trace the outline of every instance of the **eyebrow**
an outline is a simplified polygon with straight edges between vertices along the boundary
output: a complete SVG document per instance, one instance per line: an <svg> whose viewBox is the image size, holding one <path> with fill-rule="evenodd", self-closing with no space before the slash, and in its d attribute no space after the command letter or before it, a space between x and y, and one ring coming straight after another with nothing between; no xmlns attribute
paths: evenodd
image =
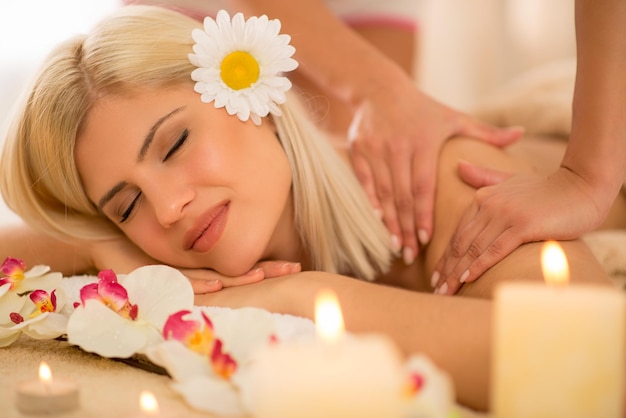
<svg viewBox="0 0 626 418"><path fill-rule="evenodd" d="M185 108L184 105L173 110L156 121L150 129L145 137L137 157L137 162L142 162L144 159L149 149L160 126L170 118ZM97 206L100 211L118 193L127 186L127 182L123 181L118 183L105 193L99 201Z"/></svg>

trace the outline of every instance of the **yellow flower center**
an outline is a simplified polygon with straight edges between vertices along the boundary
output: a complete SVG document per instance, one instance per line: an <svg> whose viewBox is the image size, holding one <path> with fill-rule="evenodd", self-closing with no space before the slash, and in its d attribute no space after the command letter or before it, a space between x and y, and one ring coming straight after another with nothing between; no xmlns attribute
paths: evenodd
<svg viewBox="0 0 626 418"><path fill-rule="evenodd" d="M260 72L259 64L255 58L250 53L243 51L234 51L226 56L221 63L220 72L221 78L228 87L234 90L238 90L250 87L254 83L258 80Z"/></svg>

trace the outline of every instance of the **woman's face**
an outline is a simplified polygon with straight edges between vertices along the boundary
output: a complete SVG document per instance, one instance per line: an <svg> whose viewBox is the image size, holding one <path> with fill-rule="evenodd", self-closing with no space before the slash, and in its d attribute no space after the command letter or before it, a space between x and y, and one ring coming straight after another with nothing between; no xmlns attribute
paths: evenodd
<svg viewBox="0 0 626 418"><path fill-rule="evenodd" d="M250 121L245 123L210 104L202 103L190 84L171 89L157 91L147 90L131 97L106 97L99 100L91 111L76 144L75 158L88 198L137 245L149 255L163 263L185 268L212 268L225 275L239 275L248 271L255 262L265 258L290 259L295 248L299 248L294 231L291 198L291 174L287 158L275 134L274 128L267 118L258 127Z"/></svg>

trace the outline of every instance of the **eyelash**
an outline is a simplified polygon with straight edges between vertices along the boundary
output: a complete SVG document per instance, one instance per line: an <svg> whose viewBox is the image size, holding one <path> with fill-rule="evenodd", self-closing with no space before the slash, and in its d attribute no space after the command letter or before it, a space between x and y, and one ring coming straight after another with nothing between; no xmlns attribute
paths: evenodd
<svg viewBox="0 0 626 418"><path fill-rule="evenodd" d="M163 159L163 162L167 161L170 157L176 153L185 142L189 135L189 130L185 128L181 135L172 146L168 151ZM126 222L132 214L133 209L135 208L142 194L140 191L135 197L126 210L122 214L120 219L120 223Z"/></svg>
<svg viewBox="0 0 626 418"><path fill-rule="evenodd" d="M123 213L120 220L120 223L123 223L127 221L136 205L137 205L138 201L142 194L143 193L139 192L138 193L128 207Z"/></svg>
<svg viewBox="0 0 626 418"><path fill-rule="evenodd" d="M189 130L185 128L181 135L172 146L165 156L163 160L163 161L167 161L185 142L187 139L189 135Z"/></svg>

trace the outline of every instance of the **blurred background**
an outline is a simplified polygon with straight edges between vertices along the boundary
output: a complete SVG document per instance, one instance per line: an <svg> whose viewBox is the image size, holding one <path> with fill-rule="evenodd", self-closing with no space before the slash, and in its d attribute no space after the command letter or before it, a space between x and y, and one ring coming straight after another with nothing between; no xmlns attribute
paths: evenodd
<svg viewBox="0 0 626 418"><path fill-rule="evenodd" d="M574 0L421 0L418 12L420 19L420 35L416 83L432 96L457 109L469 111L481 99L511 79L541 65L575 57L574 13ZM103 16L120 6L120 0L0 0L0 130L4 130L14 102L48 51L62 39L85 31ZM0 201L0 222L4 223L18 220Z"/></svg>

